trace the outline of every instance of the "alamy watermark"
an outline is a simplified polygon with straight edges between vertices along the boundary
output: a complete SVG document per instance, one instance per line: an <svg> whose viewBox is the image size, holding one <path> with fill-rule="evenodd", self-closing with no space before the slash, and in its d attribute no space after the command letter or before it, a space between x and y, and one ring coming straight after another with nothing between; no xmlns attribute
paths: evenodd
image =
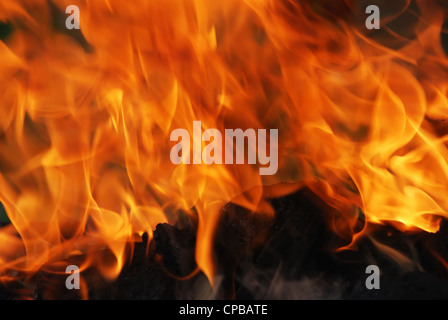
<svg viewBox="0 0 448 320"><path fill-rule="evenodd" d="M70 274L67 278L65 282L66 288L70 290L76 289L80 289L80 271L78 266L74 265L68 265L66 269L65 274Z"/></svg>
<svg viewBox="0 0 448 320"><path fill-rule="evenodd" d="M236 164L245 164L245 150L247 150L247 158L248 164L256 164L258 159L259 164L265 166L259 168L260 175L272 175L276 173L278 169L278 129L269 129L269 156L267 153L267 129L261 129L256 130L249 128L244 131L241 129L225 129L224 136L224 142L221 132L217 129L207 129L202 133L202 128L201 121L193 121L193 136L191 141L190 133L185 129L176 129L171 132L170 141L178 141L178 143L172 147L170 154L171 162L176 165L182 164L199 164L204 163L208 165L215 164L233 164L236 155ZM205 146L202 151L202 142L209 142ZM192 158L191 156L190 147L192 143ZM223 142L225 153L223 152Z"/></svg>
<svg viewBox="0 0 448 320"><path fill-rule="evenodd" d="M378 266L376 265L370 265L366 267L365 273L370 275L366 278L365 285L368 290L376 289L380 289L380 270Z"/></svg>
<svg viewBox="0 0 448 320"><path fill-rule="evenodd" d="M365 24L366 28L370 30L375 29L380 29L380 10L378 6L374 5L370 5L366 7L365 13L370 15L366 18Z"/></svg>
<svg viewBox="0 0 448 320"><path fill-rule="evenodd" d="M65 24L67 29L69 30L76 29L80 30L80 11L78 6L74 5L70 5L66 7L66 14L70 14L66 19Z"/></svg>
<svg viewBox="0 0 448 320"><path fill-rule="evenodd" d="M370 30L375 29L380 29L380 10L378 6L374 5L368 5L365 10L365 13L369 15L366 20L365 23L366 28ZM65 23L68 30L76 29L80 29L80 8L76 5L70 5L66 7L66 14L70 14L67 18Z"/></svg>

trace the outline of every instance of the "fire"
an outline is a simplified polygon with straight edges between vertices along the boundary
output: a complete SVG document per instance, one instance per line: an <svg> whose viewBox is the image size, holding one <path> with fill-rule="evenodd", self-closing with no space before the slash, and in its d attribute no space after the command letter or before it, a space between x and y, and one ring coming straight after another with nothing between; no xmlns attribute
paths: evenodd
<svg viewBox="0 0 448 320"><path fill-rule="evenodd" d="M213 283L216 273L211 245L221 206L231 201L259 214L272 215L263 188L272 185L271 195L282 196L305 184L340 213L331 220L334 230L354 236L354 227L362 210L369 223L393 223L403 230L418 229L436 233L441 217L447 217L448 165L447 135L437 126L447 120L447 61L440 39L445 14L434 1L405 1L383 13L381 30L369 32L364 27L364 14L354 1L324 1L250 0L206 1L202 0L126 1L117 0L77 1L80 11L80 30L65 30L65 8L73 3L63 0L3 0L0 5L0 20L12 26L12 31L0 44L0 74L2 85L0 96L0 199L11 223L0 229L0 281L10 281L12 277L29 276L44 268L78 256L84 269L94 266L108 279L115 279L132 254L132 244L146 232L150 237L157 224L164 222L175 224L180 209L198 218L196 258L199 267ZM213 165L172 165L170 133L177 128L185 128L193 138L194 121L200 121L202 129L278 130L278 172L271 176L261 176L257 167L249 164ZM393 23L411 12L412 20L402 31ZM102 250L111 251L107 259L95 253Z"/></svg>

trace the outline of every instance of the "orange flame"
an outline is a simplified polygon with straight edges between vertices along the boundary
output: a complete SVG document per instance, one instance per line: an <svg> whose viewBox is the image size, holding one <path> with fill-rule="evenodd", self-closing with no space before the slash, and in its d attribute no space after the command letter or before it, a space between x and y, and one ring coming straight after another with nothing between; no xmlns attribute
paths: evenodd
<svg viewBox="0 0 448 320"><path fill-rule="evenodd" d="M163 222L176 223L178 209L198 215L196 261L212 282L217 271L213 263L212 240L221 207L230 200L258 213L273 214L264 202L263 186L276 185L275 195L287 194L296 188L281 183L297 182L308 187L343 214L332 221L337 232L348 226L352 233L361 208L369 222L395 221L404 229L438 230L440 217L447 217L448 177L446 135L440 135L433 124L447 119L447 59L440 42L444 13L432 1L417 1L416 13L408 0L384 13L382 30L369 33L361 22L349 17L366 17L352 1L315 2L282 0L166 1L77 1L80 11L80 31L64 29L65 9L71 2L63 0L3 0L0 5L0 20L11 24L14 30L0 45L2 89L0 93L0 197L11 224L0 229L0 279L7 280L11 270L31 275L43 266L74 256L86 255L85 268L94 264L108 280L117 277L129 255L128 246L146 232L150 235L157 224ZM261 176L253 165L173 165L170 160L170 131L185 127L193 137L192 122L200 120L203 128L279 129L279 171L273 176ZM414 13L412 22L402 34L392 24L410 10ZM92 253L103 248L110 250L115 258L104 261Z"/></svg>

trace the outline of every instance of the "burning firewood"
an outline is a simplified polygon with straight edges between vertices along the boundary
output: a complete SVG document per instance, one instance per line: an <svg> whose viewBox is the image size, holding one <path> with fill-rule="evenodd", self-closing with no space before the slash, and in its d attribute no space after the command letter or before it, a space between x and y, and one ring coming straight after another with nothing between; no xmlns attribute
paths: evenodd
<svg viewBox="0 0 448 320"><path fill-rule="evenodd" d="M434 0L333 0L119 1L5 0L0 2L0 298L44 299L130 299L337 298L446 297L448 192L447 106L448 102L447 9L446 1Z"/></svg>

